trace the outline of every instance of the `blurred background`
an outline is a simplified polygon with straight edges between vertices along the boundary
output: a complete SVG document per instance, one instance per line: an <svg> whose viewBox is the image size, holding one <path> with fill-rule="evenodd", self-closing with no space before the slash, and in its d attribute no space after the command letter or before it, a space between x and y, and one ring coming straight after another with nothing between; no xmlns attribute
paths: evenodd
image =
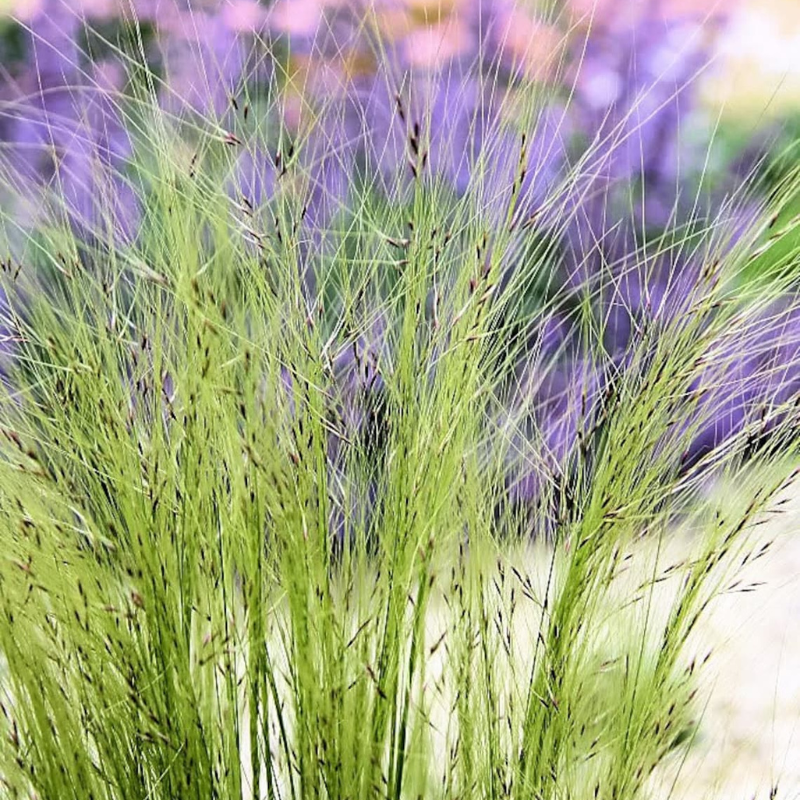
<svg viewBox="0 0 800 800"><path fill-rule="evenodd" d="M351 0L0 0L0 138L7 180L22 180L31 196L57 178L74 214L90 226L99 214L89 198L98 188L86 183L102 164L116 171L126 165L137 137L119 93L150 86L166 109L185 120L190 114L211 115L228 127L237 100L254 108L251 120L270 120L262 127L297 132L319 104L340 97L375 116L390 113L391 92L381 99L375 89L389 74L446 75L444 94L433 104L442 114L439 168L461 193L470 169L445 150L464 146L465 105L474 117L476 63L494 86L492 104L524 87L540 87L548 99L538 122L541 173L554 173L606 139L604 193L621 182L640 186L647 206L642 213L649 228L659 229L699 187L717 192L717 205L750 171L766 177L764 192L779 178L800 122L800 5L788 0ZM136 227L136 198L119 185L103 201L117 210L120 229ZM264 172L247 163L245 180L253 191L264 191ZM378 122L370 134L383 140L392 134ZM142 59L150 66L148 76L133 66Z"/></svg>
<svg viewBox="0 0 800 800"><path fill-rule="evenodd" d="M558 56L566 23L573 37L584 35L587 26L593 27L598 39L612 31L619 37L647 22L671 30L672 46L684 46L693 36L701 39L713 65L697 87L709 112L721 112L726 123L750 131L763 124L796 116L800 102L800 5L790 0L563 0L556 16L550 7L544 15L535 0L506 3L471 0L384 0L375 3L388 38L404 37L409 60L418 63L447 60L474 47L466 20L480 6L500 16L508 49L523 57L532 71L544 75ZM111 27L136 18L162 41L173 40L171 47L185 40L206 41L233 76L234 67L229 34L312 36L331 9L353 5L352 0L277 0L271 3L254 0L199 0L190 4L169 0L0 0L0 86L5 100L12 96L15 81L22 90L37 58L31 38L51 39L57 34L64 42L79 30L82 21L108 35ZM594 76L596 92L612 92L609 76ZM559 18L561 26L542 24L541 18ZM65 67L74 50L59 53Z"/></svg>

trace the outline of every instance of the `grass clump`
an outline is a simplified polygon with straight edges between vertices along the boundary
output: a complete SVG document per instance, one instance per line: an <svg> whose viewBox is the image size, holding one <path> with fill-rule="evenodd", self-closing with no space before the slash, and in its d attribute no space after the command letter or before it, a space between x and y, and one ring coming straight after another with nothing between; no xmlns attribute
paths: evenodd
<svg viewBox="0 0 800 800"><path fill-rule="evenodd" d="M775 240L770 223L793 195L794 174L736 240L723 224L737 197L715 218L673 228L615 260L590 241L562 286L552 275L570 261L560 242L583 215L608 141L598 141L537 195L545 161L532 159L534 129L546 119L536 82L514 96L514 112L493 118L461 191L436 169L435 103L385 81L397 126L350 162L336 97L294 131L279 121L280 98L253 124L246 89L237 102L237 121L165 108L149 78L114 99L134 142L128 171L109 173L136 194L137 232L122 231L112 204L78 220L69 195L49 191L46 222L20 223L21 196L4 212L6 323L12 344L2 389L0 683L4 745L0 752L0 796L54 798L527 798L640 796L671 753L689 745L696 716L689 636L746 545L746 531L793 476L797 407L785 381L769 392L793 345L793 251L741 287L740 274ZM664 567L660 552L679 519L697 528L694 555ZM707 476L738 476L743 502L734 508L703 497ZM766 388L735 426L726 402L752 380ZM629 312L632 330L622 348L610 347L609 334L620 311ZM653 296L638 317L623 287L635 282ZM644 540L649 544L642 581L623 581ZM729 434L705 449L691 449L701 434L721 423ZM672 591L668 614L657 614L655 595Z"/></svg>

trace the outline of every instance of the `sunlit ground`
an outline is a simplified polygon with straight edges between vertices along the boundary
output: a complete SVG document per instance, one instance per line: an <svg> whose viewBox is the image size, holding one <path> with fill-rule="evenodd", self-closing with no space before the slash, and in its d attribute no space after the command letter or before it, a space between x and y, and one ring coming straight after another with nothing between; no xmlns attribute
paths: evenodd
<svg viewBox="0 0 800 800"><path fill-rule="evenodd" d="M712 103L722 105L727 113L756 128L764 120L800 110L800 4L794 0L741 0L726 29L721 33L718 45L718 61L714 74L708 81L707 96ZM720 7L727 4L721 0Z"/></svg>
<svg viewBox="0 0 800 800"><path fill-rule="evenodd" d="M663 774L658 789L659 798L739 800L769 797L774 786L778 786L777 798L800 798L800 578L800 483L789 491L782 513L753 532L756 550L761 542L774 541L772 551L742 572L739 588L755 582L765 584L750 592L731 593L718 597L698 632L696 650L713 649L713 654L706 666L704 690L709 700L688 760L680 766L680 774L675 785Z"/></svg>

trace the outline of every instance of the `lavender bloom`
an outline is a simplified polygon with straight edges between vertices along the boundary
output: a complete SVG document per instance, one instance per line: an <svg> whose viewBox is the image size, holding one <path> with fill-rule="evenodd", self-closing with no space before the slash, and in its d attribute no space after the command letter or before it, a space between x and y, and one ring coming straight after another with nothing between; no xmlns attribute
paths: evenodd
<svg viewBox="0 0 800 800"><path fill-rule="evenodd" d="M800 397L800 315L795 304L796 297L773 304L754 321L742 329L734 328L707 357L708 365L688 390L701 397L697 408L684 423L687 427L699 418L703 420L682 458L684 467L689 468L740 433L747 432L745 442L749 452L764 444L768 433L786 422L787 408L793 405L796 410Z"/></svg>
<svg viewBox="0 0 800 800"><path fill-rule="evenodd" d="M60 85L67 86L75 80L81 61L76 39L80 29L80 16L66 4L55 0L44 3L28 26L30 54L37 77L43 88Z"/></svg>
<svg viewBox="0 0 800 800"><path fill-rule="evenodd" d="M22 195L32 199L55 186L62 207L56 212L65 216L76 228L91 236L104 228L109 215L110 230L123 241L133 235L136 223L136 202L133 191L119 175L131 152L130 142L114 100L113 69L101 63L90 64L77 47L76 40L83 23L78 12L65 3L48 0L28 24L30 53L35 72L22 75L8 103L5 118L5 141L4 167Z"/></svg>
<svg viewBox="0 0 800 800"><path fill-rule="evenodd" d="M151 66L164 68L168 82L161 91L162 104L174 113L183 114L187 109L222 117L229 107L230 99L250 74L265 76L264 63L254 66L247 59L253 36L263 28L266 12L255 0L238 0L203 11L177 0L136 0L132 3L113 0L73 3L62 0L44 0L25 23L26 63L9 65L14 79L4 86L0 75L0 96L8 101L0 133L5 143L3 171L15 176L22 194L32 199L54 186L70 222L85 235L94 235L108 226L125 242L136 234L139 210L135 193L123 177L133 148L117 101L128 77L119 63L94 61L77 45L85 29L100 21L148 23L155 27L157 48L149 47Z"/></svg>
<svg viewBox="0 0 800 800"><path fill-rule="evenodd" d="M329 510L329 537L335 554L340 553L346 539L359 530L368 533L378 507L382 457L389 435L384 370L389 370L385 323L382 318L376 318L366 331L337 345L328 359L326 390L326 412L329 424L326 445L328 471L327 481L331 503ZM278 388L288 399L287 407L292 418L296 415L294 396L296 385L290 370L284 367L281 371L281 384ZM354 462L365 468L360 472L353 470Z"/></svg>
<svg viewBox="0 0 800 800"><path fill-rule="evenodd" d="M265 149L244 149L237 158L233 171L234 177L231 188L235 200L242 196L249 207L255 210L265 205L274 196L276 185L276 170L273 159Z"/></svg>
<svg viewBox="0 0 800 800"><path fill-rule="evenodd" d="M230 98L236 95L246 72L248 50L244 32L236 28L244 22L253 27L253 32L257 31L263 21L254 13L243 20L231 15L214 14L193 9L180 10L174 5L169 11L163 10L157 16L160 47L167 78L167 85L162 92L162 101L169 110L178 113L187 109L221 118L230 107Z"/></svg>
<svg viewBox="0 0 800 800"><path fill-rule="evenodd" d="M461 14L447 6L430 10L436 21L430 25L416 27L404 17L405 3L388 0L371 6L377 21L361 2L343 3L321 12L316 26L289 37L289 48L295 60L305 65L303 75L307 98L321 107L322 121L314 136L322 141L321 149L347 167L357 166L380 185L386 195L399 196L399 187L409 183L408 143L412 133L420 148L424 148L429 173L450 183L459 196L466 192L479 155L491 151L490 160L509 160L509 164L498 168L495 188L499 188L518 160L512 143L498 128L499 99L492 99L497 76L492 74L490 58L482 59L481 38L483 29L494 30L503 20L499 8L484 3L479 14L469 3ZM282 13L271 18L276 34L292 27ZM495 34L491 58L502 60L506 55L501 38ZM537 132L539 161L546 161L543 143L553 130ZM388 30L378 46L372 43L374 23ZM527 194L535 178L531 169L523 194ZM373 56L377 46L383 53L379 64ZM389 27L387 20L396 21L397 29Z"/></svg>
<svg viewBox="0 0 800 800"><path fill-rule="evenodd" d="M587 40L577 42L581 57L571 77L575 90L569 111L573 129L586 139L582 155L588 159L573 193L566 241L570 267L569 280L579 290L600 270L600 263L621 264L637 249L637 232L662 230L696 215L692 165L702 164L704 151L692 151L692 146L680 132L690 124L690 116L694 109L697 78L708 66L710 55L701 34L705 31L695 20L663 20L654 8L643 12L635 24L604 25L600 20Z"/></svg>
<svg viewBox="0 0 800 800"><path fill-rule="evenodd" d="M505 500L514 510L535 508L535 513L526 517L533 533L547 535L554 533L564 511L561 504L573 497L576 459L586 457L586 446L590 445L605 393L609 387L609 373L583 347L575 326L566 315L553 313L542 321L536 333L530 355L518 368L518 382L507 404L513 433Z"/></svg>
<svg viewBox="0 0 800 800"><path fill-rule="evenodd" d="M280 102L281 143L300 140L291 189L305 194L299 249L309 306L317 298L316 271L339 242L331 228L364 185L397 207L409 201L411 185L447 187L455 198L469 197L494 225L503 225L514 192L513 241L502 267L504 285L529 269L528 244L534 236L549 236L557 253L546 299L560 309L576 305L588 294L604 352L589 351L567 311L531 333L509 405L522 410L508 490L512 503L534 503L561 481L566 483L603 408L603 396L642 345L641 330L680 318L696 296L700 264L678 245L651 256L641 238L677 225L700 226L705 210L696 208L696 176L681 166L699 161L680 135L694 106L694 78L707 67L708 51L693 20L663 21L649 4L636 21L610 25L600 18L587 38L570 41L554 26L523 12L513 0L433 2L280 0L267 7L252 0L196 5L172 0L135 0L123 14L153 24L155 45L147 54L165 74L161 105L179 118L194 112L228 126L234 117L230 97L259 79L278 89L269 59L255 59L254 38L263 35L287 52ZM56 182L74 227L87 237L103 228L106 214L123 241L136 236L137 198L122 178L132 147L114 99L121 86L95 72L77 43L85 21L109 14L108 9L46 0L29 24L28 66L2 94L12 99L0 128L11 169L39 193ZM710 367L686 392L707 391L685 425L698 428L683 461L687 469L750 425L765 410L765 429L776 424L768 409L800 391L795 316L776 313L718 348L725 380ZM328 443L331 475L342 475L344 440L359 440L367 449L380 450L385 432L369 419L379 416L392 358L375 344L387 338L380 325L335 357L333 407L342 435ZM282 174L291 156L285 147L278 164L271 140L236 153L230 192L255 209L267 206L283 191ZM532 131L501 114L521 82L557 82L574 91L568 104L557 98L544 105ZM579 66L560 77L553 66L568 47ZM332 524L342 538L345 517L353 511L342 499ZM750 226L749 216L731 217L732 241ZM371 509L376 502L374 480L362 500Z"/></svg>
<svg viewBox="0 0 800 800"><path fill-rule="evenodd" d="M339 430L328 438L329 463L334 479L331 484L340 487L339 496L332 505L331 538L338 547L343 545L348 534L361 527L368 532L378 505L378 488L381 478L382 455L389 438L386 390L383 375L384 370L389 370L385 325L385 321L380 318L375 320L367 332L340 347L333 359L333 387L336 395L332 398L332 411ZM353 447L360 456L359 461L367 466L367 474L355 475L348 461L348 451L353 455Z"/></svg>

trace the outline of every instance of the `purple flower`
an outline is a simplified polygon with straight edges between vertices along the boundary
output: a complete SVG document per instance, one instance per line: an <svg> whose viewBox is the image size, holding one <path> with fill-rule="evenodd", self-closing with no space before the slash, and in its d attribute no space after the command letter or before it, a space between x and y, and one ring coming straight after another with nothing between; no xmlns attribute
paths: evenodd
<svg viewBox="0 0 800 800"><path fill-rule="evenodd" d="M76 228L87 234L96 234L109 221L111 231L123 241L134 235L138 206L133 191L120 175L132 151L131 145L116 104L114 89L110 81L113 70L105 69L102 63L90 64L75 43L84 23L78 10L56 0L47 0L27 24L32 72L23 74L11 93L6 114L4 160L4 171L14 175L18 192L33 204L39 196L42 210L55 201L58 215L65 215Z"/></svg>
<svg viewBox="0 0 800 800"><path fill-rule="evenodd" d="M684 467L688 467L747 429L747 444L751 449L763 442L767 434L785 421L788 409L800 402L800 317L795 296L773 304L760 315L742 328L735 327L707 357L708 365L689 389L701 395L697 409L686 421L685 425L700 424L683 456Z"/></svg>
<svg viewBox="0 0 800 800"><path fill-rule="evenodd" d="M560 313L537 317L507 401L512 443L506 489L512 503L531 504L560 495L592 448L587 442L601 415L605 396L641 361L651 357L644 332L676 325L702 295L701 258L679 242L649 247L646 236L676 227L688 231L713 219L717 236L729 231L723 252L746 233L754 220L751 208L727 206L717 195L695 204L705 145L695 148L682 135L694 110L695 77L707 67L709 53L694 22L663 19L649 6L638 15L570 39L511 0L406 4L398 0L280 0L266 7L253 0L191 4L177 0L134 0L118 13L152 24L155 36L146 57L165 74L158 99L177 118L194 113L234 130L233 98L262 81L278 96L279 113L257 122L270 133L264 141L249 141L234 155L228 190L254 219L279 196L303 206L297 251L309 308L315 306L318 273L342 244L338 222L347 217L364 186L396 207L408 203L413 186L473 202L489 229L510 223L511 242L502 265L502 286L527 277L532 240L548 239L555 254L541 308L558 308ZM113 4L46 0L29 21L27 63L10 67L0 85L4 174L14 174L31 206L55 196L78 234L90 239L111 229L121 243L135 238L140 214L136 194L124 176L133 148L117 101L127 75L109 63L93 64L78 44L85 25L108 15ZM800 324L788 299L741 332L732 332L711 348L708 362L686 389L682 433L692 438L683 460L685 470L752 427L760 436L782 425L787 413L774 410L797 397ZM336 422L327 448L331 474L346 482L345 451L354 441L373 456L385 445L386 425L380 421L391 367L391 331L383 317L333 355L331 410ZM508 113L520 85L532 81L551 88L559 78L571 100L552 96L530 127ZM341 538L355 496L367 516L378 502L375 476L340 499L332 523ZM588 347L569 308L588 307L601 340ZM287 53L279 71L258 54L260 36ZM554 65L566 51L578 65L559 76Z"/></svg>
<svg viewBox="0 0 800 800"><path fill-rule="evenodd" d="M162 101L171 112L179 113L187 109L221 118L230 108L230 98L236 95L245 76L247 50L244 36L217 14L195 10L175 10L170 13L162 12L157 16L159 41L168 85L162 90Z"/></svg>

